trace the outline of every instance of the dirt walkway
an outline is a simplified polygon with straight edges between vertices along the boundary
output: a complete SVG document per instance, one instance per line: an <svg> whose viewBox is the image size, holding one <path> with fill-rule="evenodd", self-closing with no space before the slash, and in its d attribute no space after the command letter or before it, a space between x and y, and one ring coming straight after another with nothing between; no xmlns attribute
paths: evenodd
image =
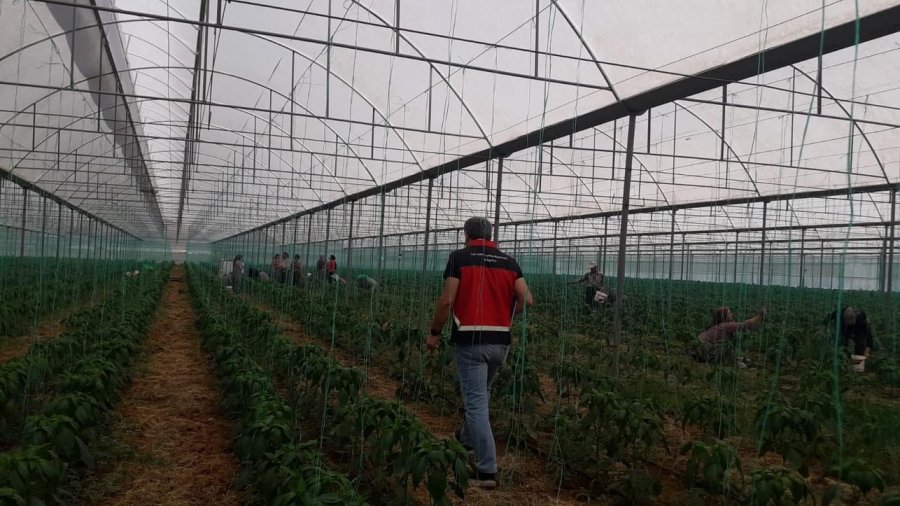
<svg viewBox="0 0 900 506"><path fill-rule="evenodd" d="M163 292L161 306L144 345L144 354L132 386L126 393L118 409L122 421L113 429L113 437L134 449L134 456L116 463L114 469L107 473L106 482L111 483L110 495L96 503L106 505L193 505L202 504L235 505L241 502L240 494L233 489L232 483L239 464L230 452L231 424L218 405L220 393L210 369L210 364L200 347L200 337L194 327L196 318L187 296L183 268L176 266Z"/></svg>
<svg viewBox="0 0 900 506"><path fill-rule="evenodd" d="M459 503L469 506L494 505L541 506L553 504L566 505L585 504L577 500L575 491L560 488L551 469L543 458L527 454L520 450L510 448L508 452L504 441L497 440L498 467L500 471L501 487L494 491L485 491L470 487L466 494L466 500ZM433 406L425 402L404 402L405 406L421 420L437 438L449 437L459 422L457 417L441 413ZM299 343L313 343L328 348L331 344L307 334L301 325L288 315L246 295L246 301L261 310L270 314L285 336ZM385 368L371 365L367 372L368 382L367 391L369 396L378 399L395 399L398 382L389 376ZM362 367L362 360L335 346L333 356L341 365Z"/></svg>

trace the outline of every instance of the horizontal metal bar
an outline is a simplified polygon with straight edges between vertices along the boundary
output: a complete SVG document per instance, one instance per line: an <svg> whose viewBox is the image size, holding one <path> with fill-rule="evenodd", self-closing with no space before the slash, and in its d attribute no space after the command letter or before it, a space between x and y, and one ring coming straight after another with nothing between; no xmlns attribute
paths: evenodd
<svg viewBox="0 0 900 506"><path fill-rule="evenodd" d="M624 100L525 134L517 138L436 166L414 175L408 176L272 222L276 224L304 215L315 213L347 203L436 177L499 157L508 157L513 153L532 147L639 112L719 87L724 83L736 82L759 74L762 69L767 72L815 57L821 53L829 53L900 31L900 6L895 6L884 10L754 54L690 77L683 78ZM690 208L690 204L679 206L665 206L664 209ZM618 213L601 213L596 216L610 216ZM746 203L749 199L737 199L737 203Z"/></svg>
<svg viewBox="0 0 900 506"><path fill-rule="evenodd" d="M93 95L114 96L124 98L138 99L142 101L158 101L191 105L202 105L212 107L219 107L228 109L261 113L271 113L284 116L290 116L352 124L366 126L433 135L442 135L477 140L483 140L482 136L432 131L409 127L388 125L365 121L321 116L313 114L269 109L262 107L221 103L208 100L201 100L188 98L170 97L165 97L127 93L85 89L45 84L10 81L0 81L0 86L23 87L59 91L83 93ZM153 67L159 69L166 67Z"/></svg>
<svg viewBox="0 0 900 506"><path fill-rule="evenodd" d="M79 213L89 218L105 225L123 233L134 239L141 240L142 239L121 228L106 221L80 208L57 196L22 178L11 173L5 169L0 168L0 177L41 196L42 197L53 201L60 205Z"/></svg>
<svg viewBox="0 0 900 506"><path fill-rule="evenodd" d="M446 66L473 71L502 75L524 79L598 90L609 90L608 86L595 85L558 79L542 78L527 74L488 68L451 61L363 46L342 43L295 35L243 27L155 14L139 11L85 4L59 0L32 0L39 2L71 7L111 12L120 16L124 15L175 23L191 25L200 28L215 28L215 29L308 43L331 47L400 58L423 62L436 66Z"/></svg>

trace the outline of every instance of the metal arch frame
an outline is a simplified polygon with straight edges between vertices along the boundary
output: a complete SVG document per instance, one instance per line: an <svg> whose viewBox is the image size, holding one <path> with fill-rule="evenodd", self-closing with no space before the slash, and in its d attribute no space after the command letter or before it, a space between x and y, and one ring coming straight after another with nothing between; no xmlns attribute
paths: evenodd
<svg viewBox="0 0 900 506"><path fill-rule="evenodd" d="M886 183L890 183L890 179L887 174L883 163L874 147L869 139L867 134L861 127L857 121L840 101L824 86L819 82L811 78L807 73L800 69L795 65L791 65L791 68L810 80L818 87L820 91L825 93L832 102L834 102L847 117L846 120L850 122L853 128L859 132L868 147L870 152L875 159L881 171ZM872 201L882 218L884 218L876 203Z"/></svg>
<svg viewBox="0 0 900 506"><path fill-rule="evenodd" d="M441 72L433 62L427 61L430 71L434 71L447 86L465 110L482 135L483 140L487 143L489 149L493 149L493 144L484 128L479 120L472 111L468 104L458 92L449 79L450 73L447 77ZM373 16L387 28L392 28L388 22L377 13L361 3L357 0L350 0L356 5ZM400 32L395 32L399 42L401 39L421 57L425 57L424 53L407 37ZM325 49L329 50L332 44L331 39L331 34L329 34L329 39ZM385 121L389 121L389 117L378 111ZM421 171L424 170L419 162L417 161ZM426 91L430 92L433 85ZM364 96L364 100L368 100Z"/></svg>
<svg viewBox="0 0 900 506"><path fill-rule="evenodd" d="M633 111L641 111L715 88L730 82L734 82L760 74L759 61L765 61L767 65L766 72L778 69L823 53L832 52L859 43L900 31L900 6L895 6L856 20L831 27L820 33L812 34L682 79L604 107L559 122L525 134L488 150L484 150L459 157L454 161L438 165L421 174L403 177L369 190L359 192L347 198L354 200L426 179L432 175L467 167L495 157L506 157L515 152L601 124L629 115ZM311 213L335 206L333 202L307 211ZM858 41L854 36L858 28L860 35ZM819 40L825 36L824 46Z"/></svg>
<svg viewBox="0 0 900 506"><path fill-rule="evenodd" d="M311 65L316 65L338 79L343 84L348 87L351 91L361 98L384 120L386 125L402 143L419 168L420 172L424 172L425 170L415 153L408 145L403 137L397 133L388 116L374 105L375 104L358 89L346 81L343 77L331 70L327 69L319 62L317 58L313 58L283 43L273 40L266 36L258 34L248 33L248 34L289 50L292 54L296 54L309 61ZM441 77L459 101L483 135L483 139L489 146L493 146L489 138L478 120L471 111L469 107L458 93L450 82L448 78L444 77L434 64L429 62L429 66ZM361 5L359 6L372 14L385 24L385 27L391 27L386 22L375 13L370 11L367 7ZM414 44L404 37L404 41L417 52L424 57L424 55ZM373 183L377 186L378 184L374 177L362 161L358 154L357 157L372 178ZM305 214L305 210L301 212L281 219L288 220L293 217L299 217ZM341 138L341 140L350 151L357 155L350 147L350 143L345 139ZM327 126L327 122L322 117L314 117ZM541 204L547 210L549 216L549 209L542 201ZM294 101L295 104L308 111L305 107ZM576 177L583 182L582 178L576 174ZM292 91L296 84L292 82ZM335 131L328 126L330 130L337 135ZM282 97L286 98L291 101L290 97ZM345 198L350 196L345 193ZM267 89L271 89L266 86L262 86Z"/></svg>
<svg viewBox="0 0 900 506"><path fill-rule="evenodd" d="M387 116L375 106L373 102L358 89L349 83L342 77L338 74L324 67L319 61L285 44L276 41L266 36L254 33L239 32L237 33L242 33L256 37L289 50L292 54L296 54L309 61L311 65L316 65L328 72L361 98L375 111L379 114L384 121L386 126L401 142L407 149L407 151L413 159L420 170L424 170L414 151L408 145L403 137L396 132L396 127L392 124ZM307 118L318 120L335 135L356 158L370 176L373 183L378 184L372 173L368 168L363 160L350 145L350 143L339 134L321 117L311 114ZM430 67L440 75L469 114L471 118L482 132L483 140L490 145L490 141L484 131L477 119L456 91L452 84L443 76L433 63L429 63ZM89 26L77 27L72 30L60 32L37 41L18 49L3 57L0 60L4 59L30 47L79 30L92 29L94 25ZM292 99L283 95L267 85L263 85L246 78L229 73L213 70L211 71L215 74L220 74L224 75L251 83L278 94L282 98L286 98L289 103ZM149 22L155 26L159 20L144 17L139 19L127 20L118 20L114 23L107 24L119 24L135 22ZM129 68L129 71L139 72L143 70L167 68L179 68L168 66L156 66ZM62 90L56 90L35 101L36 103L51 97ZM84 79L77 84L80 84L101 77L106 74L102 74ZM144 41L159 50L162 49L150 42L138 36L138 39ZM412 43L407 40L407 43L417 51L420 55L425 56ZM294 105L299 105L305 112L311 112L304 106L295 101ZM335 179L335 183L343 189L343 186L332 173L332 175ZM175 38L188 49L186 42L177 37ZM153 62L147 58L140 57L149 63ZM73 8L81 7L86 8L90 7L89 6L73 6ZM168 104L174 100L168 99L164 99ZM243 109L238 107L229 107L238 110ZM296 84L292 82L292 91ZM166 162L170 164L177 162L171 161ZM291 133L285 132L282 128L282 132L292 135ZM184 65L184 69L191 68ZM75 120L69 124L74 123L79 120ZM187 83L183 83L187 89ZM83 90L72 90L75 91L85 91ZM214 104L217 107L222 105ZM20 113L25 112L24 108ZM176 142L173 139L169 142ZM95 13L99 9L94 9ZM194 103L194 99L189 102ZM124 91L121 95L125 95ZM176 101L180 103L184 101ZM323 167L327 166L323 163ZM343 191L345 195L347 191ZM177 60L180 63L184 63ZM317 157L321 161L321 158Z"/></svg>
<svg viewBox="0 0 900 506"><path fill-rule="evenodd" d="M870 141L865 131L860 126L855 119L839 100L834 97L825 87L820 85L801 69L800 69L795 65L791 65L792 68L808 79L812 80L823 92L827 94L829 99L835 103L847 117L846 121L851 122L853 128L859 132L863 139L864 139L882 172L885 182L889 183L890 179L885 170L884 165Z"/></svg>
<svg viewBox="0 0 900 506"><path fill-rule="evenodd" d="M550 0L551 4L555 6L569 26L578 38L583 47L585 48L609 87L609 90L613 95L616 101L621 101L621 98L615 89L607 74L603 69L600 62L591 46L585 39L581 30L576 27L563 6L562 6L558 0Z"/></svg>
<svg viewBox="0 0 900 506"><path fill-rule="evenodd" d="M97 93L89 90L79 89L58 89L36 100L35 104L39 102L50 98L63 91L68 91L84 93ZM248 78L220 71L212 70L214 74L222 75L240 80L261 86L265 89L275 92L275 90L254 82ZM211 104L212 106L226 108L252 115L252 111L246 111L248 108L237 106L232 106L220 104ZM131 69L137 72L148 70L163 68L173 68L180 69L189 67L162 67L153 66L149 67L138 67ZM365 163L362 163L362 159L355 151L342 137L338 136L348 149L365 167ZM152 97L140 97L141 102L145 102L155 100L163 100L167 102L172 102L172 99ZM342 190L346 194L340 181L334 174L327 170L327 165L323 163L323 166L336 183ZM98 132L99 135L92 140L87 142L78 147L86 145L99 137L114 135L110 132ZM327 123L324 118L314 116L310 116L310 119L315 119L327 125ZM92 79L106 75L106 74L96 76L79 81L75 84L80 84ZM74 119L68 124L71 125L79 121L83 121L87 116ZM366 169L373 183L377 184L370 170ZM47 136L40 144L45 143L51 136ZM280 94L280 92L276 92L280 97L290 99ZM303 110L308 111L303 105L298 104ZM174 100L175 102L182 103L185 101L179 100ZM55 130L61 131L66 127L62 127ZM280 128L278 128L283 133L289 133ZM321 162L321 157L314 155ZM240 137L245 137L242 131ZM172 138L169 142L176 142ZM175 162L169 161L163 163L173 163ZM19 114L25 112L24 108ZM307 147L301 142L301 146ZM306 152L312 152L308 148ZM279 176L275 178L281 180ZM332 132L334 130L329 127ZM133 96L140 96L136 94Z"/></svg>
<svg viewBox="0 0 900 506"><path fill-rule="evenodd" d="M134 235L122 228L112 224L102 218L91 213L46 190L45 190L30 182L3 169L0 169L0 179L7 180L26 191L30 191L46 199L50 199L58 204L71 210L123 233L136 240L143 241L140 237Z"/></svg>
<svg viewBox="0 0 900 506"><path fill-rule="evenodd" d="M96 22L96 26L102 40L102 47L112 71L118 91L124 95L125 89L122 83L122 78L118 69L115 61L107 32L107 28L101 17L100 11L94 10L93 15ZM156 199L157 192L151 175L147 165L147 161L143 155L143 148L138 141L136 147L138 151L140 164L149 185L152 195L153 208L156 212L157 217L163 230L166 228L159 204L157 197ZM131 127L132 133L137 134L137 128L130 108L124 96L121 98L126 117L125 119L127 123ZM75 33L73 29L73 44L75 40ZM96 5L95 1L91 0L91 5ZM113 144L115 144L115 134L113 134ZM98 110L100 106L100 101L98 101ZM114 104L118 101L115 99Z"/></svg>
<svg viewBox="0 0 900 506"><path fill-rule="evenodd" d="M494 146L486 132L478 119L472 111L467 103L454 87L449 78L459 71L451 72L445 77L437 67L433 63L429 62L429 68L438 74L440 78L452 92L459 102L464 108L483 136L484 140L488 145L490 150ZM620 100L612 85L593 52L581 34L574 26L564 9L558 4L556 0L551 0L552 4L556 5L559 10L581 43L586 49L609 86L609 90L614 96L617 101ZM392 28L385 19L378 14L362 4L357 0L352 0L354 4L372 15L382 23L385 28ZM416 45L399 31L396 36L401 39L419 55L424 56L424 54ZM557 157L556 157L563 165L567 166L569 170L587 190L587 185L583 178ZM551 215L549 208L539 196L538 199L548 215ZM599 209L601 203L591 194ZM647 172L656 184L655 178ZM534 146L543 149L543 143L539 146ZM644 164L639 162L640 166L646 168ZM537 23L536 16L531 18ZM427 91L431 92L431 86ZM499 158L506 158L503 155ZM419 169L422 170L421 164ZM521 181L521 176L518 176Z"/></svg>
<svg viewBox="0 0 900 506"><path fill-rule="evenodd" d="M61 186L64 183L73 175L78 171L72 171L72 173L56 186L53 192L50 192L46 190L41 190L47 192L50 194L54 195L58 193ZM78 200L79 204L77 205L73 203L67 201L69 205L77 207L77 209L84 210L84 208L80 206L83 205L86 199L87 198L81 198L79 199L72 199L74 200ZM75 148L81 147L93 142L97 141L101 137L97 136L87 141L83 144ZM42 176L38 178L36 182L29 183L36 188L39 188L38 184L43 177L43 173ZM128 185L128 187L134 189L137 196L141 193L135 186ZM13 169L17 168L19 163L26 158L24 156L17 164ZM103 165L104 169L107 169L113 165ZM118 177L120 176L124 176L124 174L114 174L114 176ZM50 139L52 135L46 138L42 143ZM12 171L7 172L11 176L13 176ZM89 184L87 183L76 183L76 185L81 184ZM72 190L71 192L74 196L75 190ZM44 171L45 175L49 170L49 169ZM133 202L140 202L138 201L130 201ZM29 153L34 151L32 149ZM65 155L68 157L70 154ZM90 213L85 210L84 212ZM98 213L99 215L99 211L95 211ZM130 232L129 235L133 235ZM75 121L80 121L79 119ZM116 148L114 146L113 150ZM100 171L101 173L104 171Z"/></svg>
<svg viewBox="0 0 900 506"><path fill-rule="evenodd" d="M119 76L119 72L115 66L110 50L108 40L105 29L105 25L99 17L99 10L93 9L97 25L76 26L71 30L59 32L52 34L45 30L47 36L20 47L4 55L0 56L0 62L30 48L49 41L53 43L56 38L73 34L79 31L97 29L102 39L104 49L108 60L113 68L108 73L86 78L78 82L79 84L89 82L94 79L98 79L108 75L114 75L119 91L114 95L121 97L123 106L126 110L126 120L130 125L131 129L137 139L138 136L134 121L131 117L131 113L130 108L125 100L126 95ZM141 158L143 167L151 187L154 198L155 207L159 220L160 230L165 230L165 222L162 217L159 204L155 197L157 192L153 183L153 178L148 169L147 162L142 153ZM33 107L38 103L50 98L58 93L61 90L55 90L35 100L29 107ZM27 106L16 113L11 115L7 121L0 125L1 128L20 115L27 111ZM67 126L87 118L87 115L82 117L74 119ZM107 24L116 24L137 21L136 19ZM115 137L117 135L114 131L103 134ZM101 108L98 103L97 113L110 108ZM86 107L90 108L89 100L83 99ZM41 142L41 145L48 140L50 135ZM117 107L115 100L112 107ZM63 128L56 128L58 133ZM63 62L64 68L68 63ZM145 39L138 37L139 41ZM138 146L140 149L140 144L138 141ZM14 166L12 170L17 169Z"/></svg>
<svg viewBox="0 0 900 506"><path fill-rule="evenodd" d="M149 152L155 154L162 153L177 152L177 149L168 149L160 151L158 150ZM88 184L86 183L74 183L76 186L69 192L74 193L79 192L80 185ZM211 158L215 160L225 161L227 160L216 155L206 154ZM88 197L84 197L80 199L79 204L82 204L86 201ZM104 156L102 152L101 154L96 154L90 158L95 159L100 156ZM250 195L252 194L244 194L248 197L258 196L261 194ZM58 183L63 184L65 181L69 179L69 175L62 181ZM115 177L123 176L123 174L114 174ZM106 169L115 165L105 165ZM109 183L102 183L108 187ZM275 179L281 181L280 177ZM320 197L318 201L322 201ZM75 171L70 171L74 173ZM59 189L58 185L57 189Z"/></svg>

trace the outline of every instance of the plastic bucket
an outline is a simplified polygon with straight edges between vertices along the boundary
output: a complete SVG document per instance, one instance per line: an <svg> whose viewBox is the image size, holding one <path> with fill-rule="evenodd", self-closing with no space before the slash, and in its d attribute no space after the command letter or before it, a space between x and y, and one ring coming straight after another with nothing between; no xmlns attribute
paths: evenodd
<svg viewBox="0 0 900 506"><path fill-rule="evenodd" d="M865 365L866 357L863 355L851 355L850 360L851 358L852 369L856 372L865 372Z"/></svg>

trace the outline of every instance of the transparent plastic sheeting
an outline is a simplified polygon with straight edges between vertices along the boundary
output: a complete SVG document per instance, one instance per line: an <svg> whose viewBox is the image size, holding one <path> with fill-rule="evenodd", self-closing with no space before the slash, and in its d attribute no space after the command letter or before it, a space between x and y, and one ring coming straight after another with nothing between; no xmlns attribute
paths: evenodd
<svg viewBox="0 0 900 506"><path fill-rule="evenodd" d="M348 1L208 2L209 13L201 14L198 2L183 0L98 0L99 11L43 2L1 0L0 11L0 167L142 237L176 237L196 241L212 240L442 164L677 80L896 5L896 1L692 2L476 1L438 2ZM819 108L816 59L768 73L761 61L760 75L729 87L723 133L720 88L654 110L639 118L636 136L634 206L688 202L899 181L898 153L890 125L899 123L896 56L898 37L888 36L854 48L823 55L821 116L808 116ZM562 216L581 212L566 202L529 209L525 194L560 191L583 201L588 209L608 211L621 205L622 174L608 174L623 160L625 121L579 132L573 138L512 154L506 162L510 177L504 211L508 215ZM847 175L848 141L856 157ZM474 190L457 197L477 201L482 196ZM100 19L108 46L95 25Z"/></svg>

